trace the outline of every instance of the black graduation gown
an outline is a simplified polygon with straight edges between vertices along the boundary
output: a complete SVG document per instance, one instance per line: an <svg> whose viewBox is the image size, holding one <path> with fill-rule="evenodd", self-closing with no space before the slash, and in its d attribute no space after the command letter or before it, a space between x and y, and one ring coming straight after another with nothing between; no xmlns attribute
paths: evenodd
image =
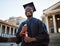
<svg viewBox="0 0 60 46"><path fill-rule="evenodd" d="M48 35L46 27L44 23L43 23L39 20L35 18L33 18L33 19L29 21L30 20L27 20L23 22L22 23L20 26L16 35L18 38L18 42L16 43L22 42L22 45L20 46L48 46L49 42L49 35ZM38 41L37 42L33 42L26 44L23 39L24 39L22 36L21 38L19 34L21 30L25 23L26 25L27 23L28 29L28 36L31 37L35 37Z"/></svg>

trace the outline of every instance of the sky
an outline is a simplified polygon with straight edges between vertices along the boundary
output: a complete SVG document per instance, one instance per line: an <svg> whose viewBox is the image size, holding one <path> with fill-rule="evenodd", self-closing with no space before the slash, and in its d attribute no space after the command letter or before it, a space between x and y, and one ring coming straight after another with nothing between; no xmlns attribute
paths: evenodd
<svg viewBox="0 0 60 46"><path fill-rule="evenodd" d="M17 17L21 16L25 18L26 18L25 13L25 9L24 11L23 5L28 3L33 2L35 6L36 10L33 15L35 18L41 19L42 13L43 15L43 10L48 8L56 3L60 1L60 0L0 0L0 20L6 20L10 18L8 17Z"/></svg>

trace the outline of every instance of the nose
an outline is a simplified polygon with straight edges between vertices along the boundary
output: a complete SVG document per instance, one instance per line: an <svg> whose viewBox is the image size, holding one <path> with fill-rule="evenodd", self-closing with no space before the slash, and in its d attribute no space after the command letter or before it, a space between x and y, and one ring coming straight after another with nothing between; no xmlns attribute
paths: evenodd
<svg viewBox="0 0 60 46"><path fill-rule="evenodd" d="M30 14L30 12L27 12L27 14Z"/></svg>
<svg viewBox="0 0 60 46"><path fill-rule="evenodd" d="M31 13L29 12L27 12L27 15L31 15Z"/></svg>

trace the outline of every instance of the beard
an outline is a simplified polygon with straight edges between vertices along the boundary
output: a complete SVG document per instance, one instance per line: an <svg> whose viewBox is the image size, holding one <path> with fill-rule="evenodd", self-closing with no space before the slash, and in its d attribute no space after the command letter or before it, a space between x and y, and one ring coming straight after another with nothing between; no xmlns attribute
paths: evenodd
<svg viewBox="0 0 60 46"><path fill-rule="evenodd" d="M25 12L26 17L32 17L33 15L33 13L31 12Z"/></svg>
<svg viewBox="0 0 60 46"><path fill-rule="evenodd" d="M25 15L28 17L32 17L32 15Z"/></svg>

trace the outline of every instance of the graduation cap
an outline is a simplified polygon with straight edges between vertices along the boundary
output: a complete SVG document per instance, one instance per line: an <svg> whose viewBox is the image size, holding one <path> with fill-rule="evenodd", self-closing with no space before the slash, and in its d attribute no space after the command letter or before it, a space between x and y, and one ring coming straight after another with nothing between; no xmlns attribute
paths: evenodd
<svg viewBox="0 0 60 46"><path fill-rule="evenodd" d="M30 3L23 5L24 9L31 8L33 9L33 12L36 11L35 7L32 1L31 3Z"/></svg>

